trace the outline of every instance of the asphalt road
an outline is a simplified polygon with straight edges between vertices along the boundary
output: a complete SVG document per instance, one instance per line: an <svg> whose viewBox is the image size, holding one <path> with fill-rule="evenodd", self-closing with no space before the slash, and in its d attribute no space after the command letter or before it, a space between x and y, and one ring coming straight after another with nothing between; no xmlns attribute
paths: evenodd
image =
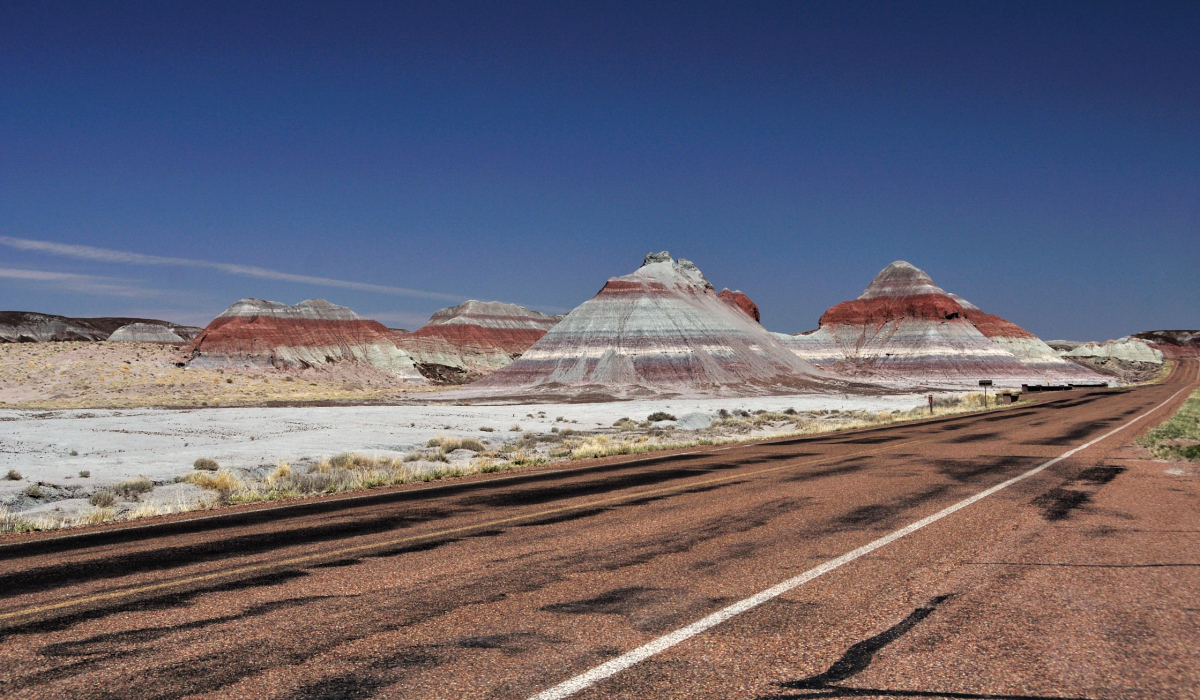
<svg viewBox="0 0 1200 700"><path fill-rule="evenodd" d="M1197 384L1200 364L1189 360L1162 386L1049 394L1034 406L860 432L677 453L428 488L408 488L284 507L0 545L0 697L175 698L188 696L314 698L578 697L801 698L811 697L1128 698L1197 697L1200 601L1200 491L1195 473L1137 457L1127 444L1171 413Z"/></svg>

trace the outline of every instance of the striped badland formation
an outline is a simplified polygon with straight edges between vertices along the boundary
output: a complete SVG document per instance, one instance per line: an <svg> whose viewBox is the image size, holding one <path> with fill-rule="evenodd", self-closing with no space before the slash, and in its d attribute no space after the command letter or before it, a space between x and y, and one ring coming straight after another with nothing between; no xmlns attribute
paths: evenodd
<svg viewBox="0 0 1200 700"><path fill-rule="evenodd" d="M444 381L459 381L480 377L507 365L517 359L560 321L563 317L534 311L512 304L471 300L462 304L437 311L423 327L411 333L398 335L396 343L411 355L426 378Z"/></svg>
<svg viewBox="0 0 1200 700"><path fill-rule="evenodd" d="M821 373L789 350L761 326L739 302L723 299L694 264L664 252L647 255L641 267L632 274L611 278L595 296L572 311L516 361L473 385L479 387L578 387L582 386L667 388L673 390L775 386L814 387L826 382Z"/></svg>
<svg viewBox="0 0 1200 700"><path fill-rule="evenodd" d="M300 369L344 362L355 362L370 365L407 380L424 381L411 357L396 345L393 332L378 322L358 316L351 310L320 299L304 301L294 306L256 299L241 299L213 320L185 349L192 365L207 367L238 366L268 366L284 369Z"/></svg>

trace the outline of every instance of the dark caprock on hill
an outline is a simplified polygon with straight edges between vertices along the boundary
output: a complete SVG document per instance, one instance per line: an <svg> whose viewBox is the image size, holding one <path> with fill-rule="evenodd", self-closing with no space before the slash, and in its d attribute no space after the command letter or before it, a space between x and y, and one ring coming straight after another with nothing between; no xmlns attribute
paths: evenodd
<svg viewBox="0 0 1200 700"><path fill-rule="evenodd" d="M0 311L0 342L105 341L120 328L133 324L140 324L166 328L183 340L191 339L200 329L155 319L115 317L75 318L34 312L14 311Z"/></svg>
<svg viewBox="0 0 1200 700"><path fill-rule="evenodd" d="M1153 348L1160 351L1167 359L1178 359L1196 357L1200 357L1200 330L1157 330L1137 333L1131 337L1143 340Z"/></svg>

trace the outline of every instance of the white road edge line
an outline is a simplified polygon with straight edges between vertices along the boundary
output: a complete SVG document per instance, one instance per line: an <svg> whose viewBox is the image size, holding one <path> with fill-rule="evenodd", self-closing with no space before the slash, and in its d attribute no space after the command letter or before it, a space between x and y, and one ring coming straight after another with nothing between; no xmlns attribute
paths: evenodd
<svg viewBox="0 0 1200 700"><path fill-rule="evenodd" d="M1096 439L1074 448L1028 471L958 502L938 512L809 570L799 575L731 605L689 625L661 637L533 696L528 700L561 700L589 687L675 645L712 628L825 574L906 536L1031 476L1123 430L1160 409L1190 386L1181 389L1159 405Z"/></svg>

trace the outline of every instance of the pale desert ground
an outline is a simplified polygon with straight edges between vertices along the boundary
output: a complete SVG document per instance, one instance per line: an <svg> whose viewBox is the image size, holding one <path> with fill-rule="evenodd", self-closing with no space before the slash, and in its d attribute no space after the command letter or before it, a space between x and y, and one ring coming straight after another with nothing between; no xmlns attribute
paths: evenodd
<svg viewBox="0 0 1200 700"><path fill-rule="evenodd" d="M0 479L0 509L24 517L43 516L65 522L94 510L88 497L131 479L145 477L155 484L152 491L127 499L106 515L152 514L215 504L213 491L179 480L192 473L195 460L207 457L244 480L264 479L283 462L303 471L343 452L410 461L405 468L417 471L467 465L479 456L507 460L519 444L523 460L564 459L563 453L589 439L634 442L640 447L758 438L805 429L821 430L852 425L924 406L924 395L911 393L872 396L821 394L743 398L671 398L595 403L530 403L499 405L459 405L452 392L409 385L368 369L307 370L287 373L272 369L207 370L177 367L180 349L151 343L81 343L0 344L0 478L11 470L21 478ZM477 438L484 450L456 450L436 460L425 445L436 437ZM689 421L645 422L651 414L661 411ZM730 418L706 428L724 410ZM613 427L623 417L634 422Z"/></svg>

